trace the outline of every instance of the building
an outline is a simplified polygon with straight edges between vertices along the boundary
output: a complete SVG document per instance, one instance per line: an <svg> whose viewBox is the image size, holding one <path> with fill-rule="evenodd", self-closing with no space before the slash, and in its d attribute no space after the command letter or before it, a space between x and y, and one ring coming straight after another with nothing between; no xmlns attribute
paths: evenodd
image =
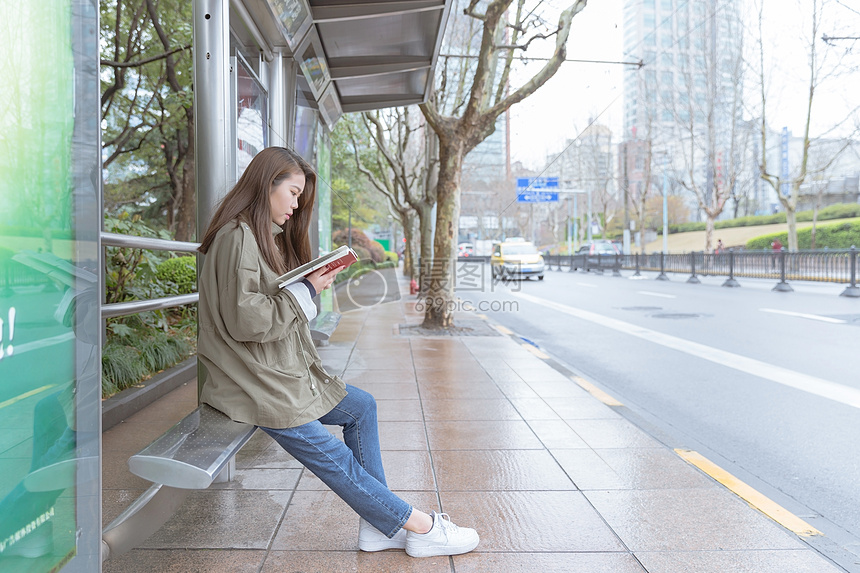
<svg viewBox="0 0 860 573"><path fill-rule="evenodd" d="M649 141L651 171L655 176L667 167L679 178L693 172L694 182L710 195L721 180L721 169L738 169L739 162L729 160L730 149L738 157L738 149L749 144L742 126L742 36L738 0L712 0L693 2L685 0L626 0L624 6L624 59L640 61L642 66L624 71L624 131L620 144L625 145L632 141ZM699 208L691 193L689 199L694 210Z"/></svg>

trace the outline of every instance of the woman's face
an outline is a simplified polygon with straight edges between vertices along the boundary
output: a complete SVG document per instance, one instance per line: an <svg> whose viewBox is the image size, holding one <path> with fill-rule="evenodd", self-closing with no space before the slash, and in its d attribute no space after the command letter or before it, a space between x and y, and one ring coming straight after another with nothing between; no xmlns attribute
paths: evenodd
<svg viewBox="0 0 860 573"><path fill-rule="evenodd" d="M302 194L305 184L305 177L303 173L295 173L289 175L277 185L273 185L270 192L270 209L272 221L279 226L284 224L293 214L298 208L298 198Z"/></svg>

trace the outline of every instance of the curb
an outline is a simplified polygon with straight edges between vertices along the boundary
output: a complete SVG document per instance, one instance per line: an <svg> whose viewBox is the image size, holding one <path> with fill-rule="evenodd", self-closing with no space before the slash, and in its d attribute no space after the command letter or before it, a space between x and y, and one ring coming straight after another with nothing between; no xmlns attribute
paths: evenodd
<svg viewBox="0 0 860 573"><path fill-rule="evenodd" d="M102 402L102 432L106 431L152 403L183 384L195 379L197 375L197 356L195 355L176 365L154 376L143 383L143 387L133 387L122 391Z"/></svg>

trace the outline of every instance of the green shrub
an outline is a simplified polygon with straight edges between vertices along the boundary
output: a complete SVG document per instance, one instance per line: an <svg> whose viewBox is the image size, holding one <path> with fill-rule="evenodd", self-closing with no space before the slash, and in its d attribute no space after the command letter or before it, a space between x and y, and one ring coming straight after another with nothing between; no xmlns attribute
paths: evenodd
<svg viewBox="0 0 860 573"><path fill-rule="evenodd" d="M382 262L385 256L385 249L381 244L368 238L364 232L358 229L353 228L351 232L351 247L359 254L357 247L364 249L367 254L366 256L360 256L360 258L368 258L377 263ZM333 232L332 238L333 244L340 246L349 243L350 233L346 228Z"/></svg>
<svg viewBox="0 0 860 573"><path fill-rule="evenodd" d="M715 229L720 229L777 224L784 224L787 220L784 212L773 214L741 217L733 219L715 221ZM817 220L821 221L856 217L860 217L860 203L832 205L818 211ZM669 230L670 234L705 230L706 222L690 222L670 225ZM796 216L797 222L811 222L813 218L813 210L797 211Z"/></svg>
<svg viewBox="0 0 860 573"><path fill-rule="evenodd" d="M816 226L816 249L847 249L853 246L860 246L860 221L855 221ZM753 238L746 243L746 248L750 250L763 250L770 249L773 241L778 238L783 245L788 245L788 232L777 232ZM798 230L798 249L811 249L811 227Z"/></svg>
<svg viewBox="0 0 860 573"><path fill-rule="evenodd" d="M196 291L197 281L196 256L181 256L183 257L172 258L158 264L156 272L156 279L165 286L165 291L175 295L184 294L188 294Z"/></svg>
<svg viewBox="0 0 860 573"><path fill-rule="evenodd" d="M399 262L399 255L396 253L392 251L385 251L384 261L388 262L392 262L396 263Z"/></svg>
<svg viewBox="0 0 860 573"><path fill-rule="evenodd" d="M117 342L109 342L103 347L102 358L102 396L106 397L132 386L146 376L147 370L140 355L134 347Z"/></svg>
<svg viewBox="0 0 860 573"><path fill-rule="evenodd" d="M166 333L158 330L144 329L135 329L123 324L112 324L110 330L110 334L102 355L102 389L103 397L107 397L141 382L155 373L173 366L193 353L192 345L187 337L190 333L178 332Z"/></svg>

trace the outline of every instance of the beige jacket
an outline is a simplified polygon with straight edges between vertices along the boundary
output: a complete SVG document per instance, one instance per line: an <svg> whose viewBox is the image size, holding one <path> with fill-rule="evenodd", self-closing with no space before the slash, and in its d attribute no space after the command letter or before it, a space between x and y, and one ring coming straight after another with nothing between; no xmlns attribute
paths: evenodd
<svg viewBox="0 0 860 573"><path fill-rule="evenodd" d="M295 293L277 288L277 275L263 260L254 236L247 224L228 223L217 234L207 254L199 276L199 314L198 355L208 372L199 400L223 412L233 420L273 428L295 427L317 419L327 413L347 395L343 380L325 372L310 335L307 317ZM282 232L281 227L272 224L273 235Z"/></svg>

